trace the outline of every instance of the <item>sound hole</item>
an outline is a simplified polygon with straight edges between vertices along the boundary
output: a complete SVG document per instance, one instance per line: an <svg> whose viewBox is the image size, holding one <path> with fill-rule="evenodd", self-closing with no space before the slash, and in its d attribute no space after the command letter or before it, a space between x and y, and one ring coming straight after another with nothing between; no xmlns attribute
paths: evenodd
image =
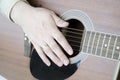
<svg viewBox="0 0 120 80"><path fill-rule="evenodd" d="M79 21L76 19L71 19L66 21L69 22L69 26L66 28L61 29L62 32L71 46L73 48L74 54L70 56L71 55L68 55L63 49L64 53L68 56L68 58L76 56L81 50L82 46L81 48L82 44L82 39L84 28L83 24Z"/></svg>

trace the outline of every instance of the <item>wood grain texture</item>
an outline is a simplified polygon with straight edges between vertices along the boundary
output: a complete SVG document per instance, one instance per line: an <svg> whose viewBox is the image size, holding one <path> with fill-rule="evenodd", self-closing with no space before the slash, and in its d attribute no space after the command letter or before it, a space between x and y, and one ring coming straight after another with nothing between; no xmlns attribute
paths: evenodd
<svg viewBox="0 0 120 80"><path fill-rule="evenodd" d="M35 80L31 75L29 71L29 60L28 58L23 56L24 54L24 46L23 42L24 40L23 36L23 32L21 28L17 25L14 24L10 22L4 17L0 15L0 75L4 76L5 77L9 80ZM90 18L92 19L95 29L95 30L100 31L118 34L120 34L120 11L120 0L107 0L103 1L99 0L35 0L35 1L40 3L44 7L48 8L54 11L58 14L60 15L64 12L70 9L78 9L82 10L87 13ZM116 67L116 62L114 61L107 60L102 58L98 58L93 56L89 56L87 60L83 63L81 65L77 72L67 80L112 80L114 69L112 69Z"/></svg>
<svg viewBox="0 0 120 80"><path fill-rule="evenodd" d="M23 47L24 43L23 45L24 38L23 37L23 32L21 28L17 25L14 24L9 21L4 17L0 14L0 75L1 75L7 79L10 80L33 80L33 78L30 73L29 70L29 58L23 56L24 54L24 45Z"/></svg>
<svg viewBox="0 0 120 80"><path fill-rule="evenodd" d="M92 20L96 31L97 30L102 31L106 32L106 31L111 33L120 34L120 30L119 32L120 28L119 26L120 24L120 1L118 0L107 0L103 1L99 0L83 0L85 1L81 0L27 0L32 2L34 1L35 3L34 4L38 3L42 5L42 6L52 10L58 14L60 15L62 14L66 11L72 9L79 9L83 11L88 14L88 15Z"/></svg>

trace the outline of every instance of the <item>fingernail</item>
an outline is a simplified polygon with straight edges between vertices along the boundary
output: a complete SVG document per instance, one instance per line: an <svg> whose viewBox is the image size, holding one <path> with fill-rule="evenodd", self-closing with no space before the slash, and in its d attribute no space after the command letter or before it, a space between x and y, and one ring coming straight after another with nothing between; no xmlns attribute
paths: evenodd
<svg viewBox="0 0 120 80"><path fill-rule="evenodd" d="M68 26L70 24L68 22L64 22L63 25Z"/></svg>
<svg viewBox="0 0 120 80"><path fill-rule="evenodd" d="M65 26L68 26L70 24L68 22L62 21L59 23Z"/></svg>
<svg viewBox="0 0 120 80"><path fill-rule="evenodd" d="M58 64L59 67L62 67L63 65L62 61L61 63L60 61Z"/></svg>
<svg viewBox="0 0 120 80"><path fill-rule="evenodd" d="M69 23L68 22L64 22L64 24L69 25Z"/></svg>
<svg viewBox="0 0 120 80"><path fill-rule="evenodd" d="M73 54L73 50L72 49L68 49L68 52L71 56Z"/></svg>
<svg viewBox="0 0 120 80"><path fill-rule="evenodd" d="M66 67L69 63L69 60L64 60L64 64Z"/></svg>
<svg viewBox="0 0 120 80"><path fill-rule="evenodd" d="M50 61L48 64L47 62L47 66L50 66L51 65Z"/></svg>

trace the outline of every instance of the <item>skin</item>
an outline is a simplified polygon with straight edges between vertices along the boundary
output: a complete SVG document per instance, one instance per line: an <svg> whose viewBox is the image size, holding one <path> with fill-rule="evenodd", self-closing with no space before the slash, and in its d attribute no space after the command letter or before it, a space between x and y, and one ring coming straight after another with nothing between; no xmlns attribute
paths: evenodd
<svg viewBox="0 0 120 80"><path fill-rule="evenodd" d="M21 2L16 3L11 12L11 19L16 23L21 26L23 30L27 35L30 40L33 44L40 57L47 66L50 66L51 64L47 57L45 56L48 56L54 63L60 67L64 65L68 66L67 65L69 64L69 60L62 51L55 41L56 40L65 51L70 55L74 54L73 53L73 51L71 47L63 35L58 29L58 27L67 27L69 24L57 16L56 15L53 11L43 8L35 8L24 2L20 1Z"/></svg>

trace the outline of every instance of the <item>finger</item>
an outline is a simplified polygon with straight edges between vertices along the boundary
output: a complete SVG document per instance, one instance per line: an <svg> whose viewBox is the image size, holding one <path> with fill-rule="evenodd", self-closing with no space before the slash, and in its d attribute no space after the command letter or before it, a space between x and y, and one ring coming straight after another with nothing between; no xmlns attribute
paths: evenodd
<svg viewBox="0 0 120 80"><path fill-rule="evenodd" d="M42 51L36 44L35 46L34 46L38 53L38 54L44 63L48 66L52 65L51 64L47 57L46 56Z"/></svg>
<svg viewBox="0 0 120 80"><path fill-rule="evenodd" d="M63 53L61 49L58 45L54 40L53 38L50 38L46 41L49 46L56 55L64 64L64 65L68 65L69 63L69 61L65 54Z"/></svg>
<svg viewBox="0 0 120 80"><path fill-rule="evenodd" d="M73 54L73 50L71 46L70 46L68 42L64 36L60 31L56 31L55 33L57 33L53 35L56 40L62 47L69 55L72 55Z"/></svg>
<svg viewBox="0 0 120 80"><path fill-rule="evenodd" d="M51 34L62 47L69 55L72 55L73 53L73 51L71 47L63 35L57 28L56 29L52 28L54 29L51 29ZM56 27L54 22L55 21L51 21L51 25L50 23L47 23L49 24L44 26ZM49 41L48 42L49 44Z"/></svg>
<svg viewBox="0 0 120 80"><path fill-rule="evenodd" d="M57 26L62 27L66 27L70 24L69 23L63 20L56 15L54 14L52 15L55 22Z"/></svg>
<svg viewBox="0 0 120 80"><path fill-rule="evenodd" d="M52 51L48 45L43 47L42 48L45 53L54 63L60 67L64 64L59 60L61 59L58 59L58 58Z"/></svg>
<svg viewBox="0 0 120 80"><path fill-rule="evenodd" d="M52 65L51 64L47 57L46 56L42 51L38 45L36 40L29 37L29 38L33 44L34 46L34 47L38 53L38 54L44 63L48 66Z"/></svg>
<svg viewBox="0 0 120 80"><path fill-rule="evenodd" d="M63 65L63 64L60 59L56 56L55 55L49 47L45 42L40 40L39 42L38 42L44 52L54 63L60 67ZM48 37L48 36L47 35L47 37ZM47 38L47 40L48 40L48 39ZM36 40L36 42L37 42L37 41ZM50 43L50 42L49 41L49 43Z"/></svg>

